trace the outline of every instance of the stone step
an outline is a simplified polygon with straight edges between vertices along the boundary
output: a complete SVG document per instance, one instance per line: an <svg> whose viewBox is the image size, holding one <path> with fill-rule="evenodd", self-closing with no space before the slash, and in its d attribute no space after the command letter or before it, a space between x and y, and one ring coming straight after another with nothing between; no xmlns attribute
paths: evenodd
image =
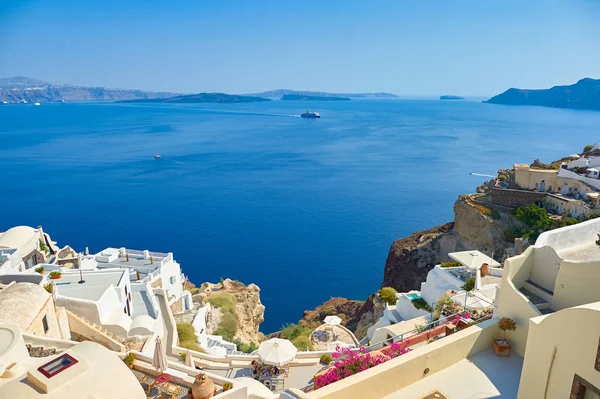
<svg viewBox="0 0 600 399"><path fill-rule="evenodd" d="M524 284L524 288L528 291L543 299L546 302L551 303L553 298L553 292L550 291L529 280L527 280Z"/></svg>

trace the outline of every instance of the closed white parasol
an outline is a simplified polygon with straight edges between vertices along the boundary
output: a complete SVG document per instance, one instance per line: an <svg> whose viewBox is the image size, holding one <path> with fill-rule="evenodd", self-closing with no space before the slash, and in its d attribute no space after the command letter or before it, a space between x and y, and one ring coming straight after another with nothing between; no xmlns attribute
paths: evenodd
<svg viewBox="0 0 600 399"><path fill-rule="evenodd" d="M153 361L153 366L159 373L163 373L168 367L167 357L163 343L158 335L156 339Z"/></svg>
<svg viewBox="0 0 600 399"><path fill-rule="evenodd" d="M192 355L189 350L186 351L185 362L184 360L184 365L192 368L195 368L195 363Z"/></svg>
<svg viewBox="0 0 600 399"><path fill-rule="evenodd" d="M296 347L288 340L276 338L273 338L261 343L257 351L257 353L263 363L278 366L284 365L292 361L298 351Z"/></svg>

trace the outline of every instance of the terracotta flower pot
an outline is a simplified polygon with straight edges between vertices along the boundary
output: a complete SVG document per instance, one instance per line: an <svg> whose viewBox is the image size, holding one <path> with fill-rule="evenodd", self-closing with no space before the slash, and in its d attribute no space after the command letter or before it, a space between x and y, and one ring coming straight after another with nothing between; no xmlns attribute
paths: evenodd
<svg viewBox="0 0 600 399"><path fill-rule="evenodd" d="M192 387L192 391L193 399L208 399L214 396L215 388L213 381L203 373L199 373Z"/></svg>
<svg viewBox="0 0 600 399"><path fill-rule="evenodd" d="M485 276L489 275L490 271L490 265L486 263L483 263L480 269L481 277L485 277Z"/></svg>
<svg viewBox="0 0 600 399"><path fill-rule="evenodd" d="M501 357L509 357L510 355L510 351L511 345L504 339L494 339L493 344L493 348L496 355L496 356Z"/></svg>

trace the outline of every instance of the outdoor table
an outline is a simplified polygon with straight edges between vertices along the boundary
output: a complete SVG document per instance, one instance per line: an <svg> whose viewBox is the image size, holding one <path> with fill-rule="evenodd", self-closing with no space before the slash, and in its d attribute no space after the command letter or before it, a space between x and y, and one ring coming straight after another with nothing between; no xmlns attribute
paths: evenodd
<svg viewBox="0 0 600 399"><path fill-rule="evenodd" d="M147 394L149 394L153 386L158 386L159 392L160 390L160 386L164 385L164 384L169 382L171 378L171 375L167 373L163 373L159 375L158 375L155 380L148 388Z"/></svg>

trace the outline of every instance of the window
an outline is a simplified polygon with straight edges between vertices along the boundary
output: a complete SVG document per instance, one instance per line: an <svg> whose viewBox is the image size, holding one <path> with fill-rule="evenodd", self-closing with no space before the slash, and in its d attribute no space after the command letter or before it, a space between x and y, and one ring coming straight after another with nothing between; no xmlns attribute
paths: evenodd
<svg viewBox="0 0 600 399"><path fill-rule="evenodd" d="M176 277L175 276L171 276L169 280L170 282L170 284L174 285L176 281Z"/></svg>
<svg viewBox="0 0 600 399"><path fill-rule="evenodd" d="M575 375L573 381L570 398L577 399L600 399L600 390L594 386L584 379L577 375Z"/></svg>
<svg viewBox="0 0 600 399"><path fill-rule="evenodd" d="M50 378L77 363L78 361L68 354L64 354L60 356L52 361L45 364L38 368L41 373L48 378Z"/></svg>
<svg viewBox="0 0 600 399"><path fill-rule="evenodd" d="M49 329L48 320L47 322L47 317L45 314L42 319L42 322L45 335L47 332L48 334Z"/></svg>

